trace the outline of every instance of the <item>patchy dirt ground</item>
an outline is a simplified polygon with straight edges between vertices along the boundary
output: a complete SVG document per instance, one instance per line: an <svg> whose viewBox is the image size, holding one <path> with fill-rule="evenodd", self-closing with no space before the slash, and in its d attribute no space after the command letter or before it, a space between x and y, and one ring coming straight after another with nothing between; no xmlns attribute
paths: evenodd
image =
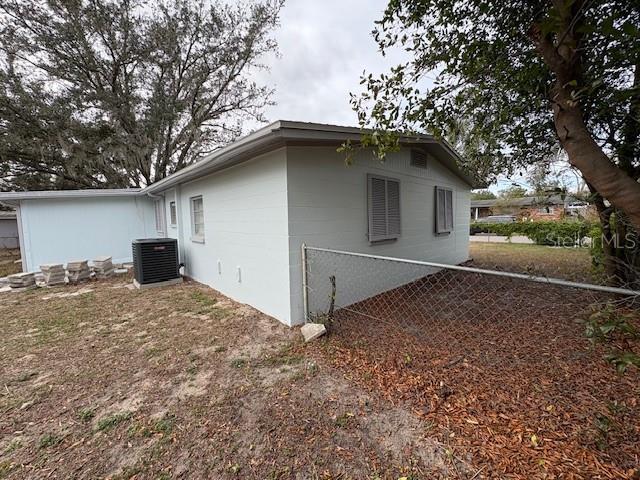
<svg viewBox="0 0 640 480"><path fill-rule="evenodd" d="M473 266L496 270L560 278L572 281L591 283L602 283L604 279L592 269L590 254L588 248L563 248L546 246L522 244L503 244L470 242L470 255L473 260Z"/></svg>
<svg viewBox="0 0 640 480"><path fill-rule="evenodd" d="M430 433L446 444L453 457L470 460L476 469L474 478L640 479L640 371L631 365L624 374L617 374L615 367L604 358L615 347L640 353L640 341L593 345L585 335L588 305L613 299L581 290L465 272L443 271L337 311L331 329L333 334L324 342L313 345L318 357L342 370L354 382L393 401L412 405L414 412L432 426ZM622 316L616 318L616 330L640 332L640 309L625 302L616 305ZM615 324L607 318L601 325L609 332Z"/></svg>
<svg viewBox="0 0 640 480"><path fill-rule="evenodd" d="M79 478L144 479L194 478L300 479L427 478L473 478L472 458L431 436L431 424L401 402L389 402L355 384L310 347L299 344L297 329L290 329L244 305L234 303L214 291L194 283L145 291L129 290L123 278L77 286L0 294L0 389L0 478L23 479Z"/></svg>
<svg viewBox="0 0 640 480"><path fill-rule="evenodd" d="M4 277L21 271L21 267L20 263L15 262L20 259L20 255L19 250L15 249L0 249L0 277Z"/></svg>

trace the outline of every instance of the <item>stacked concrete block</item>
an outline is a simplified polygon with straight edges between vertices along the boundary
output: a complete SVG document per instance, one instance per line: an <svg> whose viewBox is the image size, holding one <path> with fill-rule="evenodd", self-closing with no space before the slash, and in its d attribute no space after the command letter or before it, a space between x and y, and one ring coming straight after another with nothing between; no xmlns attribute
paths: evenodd
<svg viewBox="0 0 640 480"><path fill-rule="evenodd" d="M63 284L65 283L66 272L62 264L45 264L40 266L40 269L43 275L44 283L48 286Z"/></svg>
<svg viewBox="0 0 640 480"><path fill-rule="evenodd" d="M93 260L94 272L96 273L96 277L101 279L108 278L113 275L114 271L114 267L112 261L112 257L108 256L102 256L104 257L99 257Z"/></svg>
<svg viewBox="0 0 640 480"><path fill-rule="evenodd" d="M87 260L78 260L76 261L72 261L67 264L68 278L71 283L77 283L83 280L89 279L90 275L90 271Z"/></svg>
<svg viewBox="0 0 640 480"><path fill-rule="evenodd" d="M12 289L19 289L35 287L36 286L35 279L35 274L33 273L23 272L25 273L19 273L8 276L9 284Z"/></svg>

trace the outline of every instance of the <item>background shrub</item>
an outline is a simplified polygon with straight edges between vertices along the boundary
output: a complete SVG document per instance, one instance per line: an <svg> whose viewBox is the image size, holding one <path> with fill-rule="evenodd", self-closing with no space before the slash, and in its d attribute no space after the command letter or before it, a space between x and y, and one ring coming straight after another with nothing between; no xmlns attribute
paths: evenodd
<svg viewBox="0 0 640 480"><path fill-rule="evenodd" d="M522 235L527 237L539 245L570 246L577 244L582 245L584 239L591 236L599 226L590 222L582 221L521 221L510 223L495 223L473 222L471 225L471 231L479 233L490 233L510 237L513 235ZM599 242L599 230L596 235Z"/></svg>

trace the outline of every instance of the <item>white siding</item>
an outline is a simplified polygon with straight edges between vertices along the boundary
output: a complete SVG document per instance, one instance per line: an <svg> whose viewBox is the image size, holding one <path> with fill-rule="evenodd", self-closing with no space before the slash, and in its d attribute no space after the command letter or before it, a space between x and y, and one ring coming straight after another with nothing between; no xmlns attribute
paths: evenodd
<svg viewBox="0 0 640 480"><path fill-rule="evenodd" d="M182 185L179 189L178 221L181 226L175 234L182 237L182 257L187 275L216 289L234 299L250 305L290 325L290 316L288 263L286 158L284 149L280 149L237 166ZM190 206L190 197L202 196L204 211L204 244L191 241ZM166 192L167 205L172 193Z"/></svg>
<svg viewBox="0 0 640 480"><path fill-rule="evenodd" d="M74 199L40 199L22 200L20 208L24 249L22 253L28 271L38 270L40 265L46 263L64 263L76 259L92 259L98 256L111 255L114 262L127 262L132 260L131 241L137 238L156 237L153 201L146 197L131 197L109 197Z"/></svg>
<svg viewBox="0 0 640 480"><path fill-rule="evenodd" d="M295 324L303 321L301 282L301 244L378 255L455 264L468 260L470 187L433 158L429 156L427 170L410 165L410 151L406 149L391 155L382 163L363 153L357 157L353 165L346 167L343 155L336 152L334 147L288 147L287 152L290 269L291 287L291 318ZM401 234L397 240L373 244L368 240L367 193L367 174L375 174L400 179ZM451 188L454 193L454 230L449 234L435 235L435 186ZM380 286L380 291L396 286L394 280L385 279L392 282ZM379 274L380 282L385 283L384 274ZM404 277L401 283L408 281Z"/></svg>

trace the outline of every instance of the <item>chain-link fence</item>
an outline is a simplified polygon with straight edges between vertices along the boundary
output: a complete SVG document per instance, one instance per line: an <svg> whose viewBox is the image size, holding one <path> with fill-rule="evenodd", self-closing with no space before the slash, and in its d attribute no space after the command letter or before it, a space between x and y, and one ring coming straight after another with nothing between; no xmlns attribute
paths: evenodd
<svg viewBox="0 0 640 480"><path fill-rule="evenodd" d="M325 249L306 247L308 307L309 319L320 318L329 322L335 333L360 337L372 333L378 336L385 335L387 348L397 341L401 345L414 344L430 357L446 362L461 356L473 356L484 363L507 362L528 362L543 360L547 349L557 350L562 339L575 340L577 335L584 341L584 331L577 332L579 320L589 317L591 310L605 303L633 303L635 293L627 290L527 275L369 255ZM565 349L565 356L571 356L569 349Z"/></svg>
<svg viewBox="0 0 640 480"><path fill-rule="evenodd" d="M495 442L478 431L480 425L494 432L506 428L505 439L520 438L529 428L533 439L542 414L546 431L570 440L571 445L584 443L587 431L591 432L593 415L633 393L640 378L635 370L626 376L616 375L615 345L593 343L588 337L606 336L622 325L629 314L638 319L637 292L519 274L305 247L306 310L308 321L320 321L329 325L332 360L355 376L379 389L390 398L411 401L418 410L430 415L442 408L459 415L457 423L447 416L447 427L478 448L481 455L496 455L508 462L505 451L488 452L486 442ZM629 458L635 458L628 432L620 437L617 453L629 451ZM635 403L626 420L636 424L640 417L640 406ZM530 475L527 465L535 464L536 459L530 458L519 463L524 476ZM563 456L578 455L577 451L565 450ZM494 472L509 472L508 467ZM608 355L611 365L602 359ZM588 452L597 456L597 448Z"/></svg>

